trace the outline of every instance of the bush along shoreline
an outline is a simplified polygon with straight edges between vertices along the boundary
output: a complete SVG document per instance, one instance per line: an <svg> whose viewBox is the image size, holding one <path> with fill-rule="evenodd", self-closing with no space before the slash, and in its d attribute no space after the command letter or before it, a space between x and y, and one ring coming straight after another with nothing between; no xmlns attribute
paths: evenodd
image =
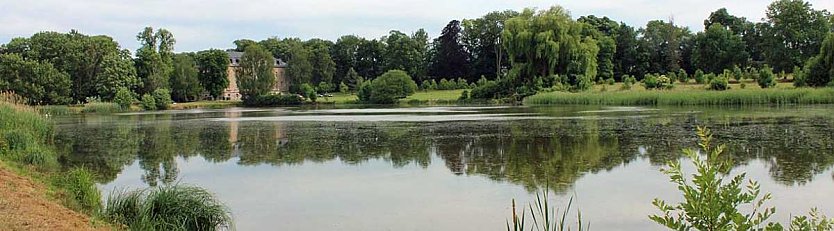
<svg viewBox="0 0 834 231"><path fill-rule="evenodd" d="M41 114L41 110L25 104L26 100L19 96L8 93L0 93L0 168L6 168L46 186L48 196L68 208L87 215L95 220L109 222L117 226L123 225L130 230L221 230L233 228L231 212L207 190L193 186L171 185L112 194L103 205L101 193L97 188L94 174L83 168L65 168L59 165L59 156L53 144L54 130L52 122Z"/></svg>

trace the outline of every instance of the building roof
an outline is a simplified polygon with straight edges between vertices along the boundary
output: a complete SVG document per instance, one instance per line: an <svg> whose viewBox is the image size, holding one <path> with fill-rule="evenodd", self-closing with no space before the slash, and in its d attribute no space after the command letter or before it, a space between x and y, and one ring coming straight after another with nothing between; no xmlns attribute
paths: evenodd
<svg viewBox="0 0 834 231"><path fill-rule="evenodd" d="M225 52L229 55L230 61L230 65L233 66L239 66L243 56L244 52L241 52L229 50ZM273 58L275 62L275 67L280 68L286 68L288 64L279 58L273 57Z"/></svg>

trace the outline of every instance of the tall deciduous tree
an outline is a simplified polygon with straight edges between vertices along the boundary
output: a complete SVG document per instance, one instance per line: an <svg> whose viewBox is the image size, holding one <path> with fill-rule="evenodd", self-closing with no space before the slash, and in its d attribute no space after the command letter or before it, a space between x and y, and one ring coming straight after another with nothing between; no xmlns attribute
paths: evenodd
<svg viewBox="0 0 834 231"><path fill-rule="evenodd" d="M616 42L612 37L617 34L617 30L619 29L619 24L612 20L606 17L599 18L593 15L579 17L578 21L583 23L586 25L583 29L582 36L589 36L598 41L599 51L597 55L598 72L597 78L603 80L611 78L614 78L614 57L617 49Z"/></svg>
<svg viewBox="0 0 834 231"><path fill-rule="evenodd" d="M644 54L648 59L649 66L647 71L651 73L660 73L677 72L681 66L682 56L681 44L684 38L690 35L689 29L676 26L671 22L666 22L659 20L654 20L648 22L645 28L640 29L639 32L641 34L640 41L641 50L648 53Z"/></svg>
<svg viewBox="0 0 834 231"><path fill-rule="evenodd" d="M384 39L386 46L384 55L385 65L385 70L404 70L416 79L420 80L425 76L426 72L425 57L427 49L427 34L421 29L416 32L411 36L399 31L393 30Z"/></svg>
<svg viewBox="0 0 834 231"><path fill-rule="evenodd" d="M111 99L118 87L136 88L136 80L135 69L123 66L128 63L133 66L133 61L127 51L121 49L119 45L112 38L105 36L89 36L81 34L76 31L70 31L69 33L47 32L39 32L28 38L14 38L7 44L3 46L3 53L15 53L27 60L34 60L51 63L54 68L69 75L72 81L71 88L74 101L81 101L90 96L100 96L105 99Z"/></svg>
<svg viewBox="0 0 834 231"><path fill-rule="evenodd" d="M302 45L293 45L290 49L288 60L288 65L286 73L290 83L290 91L296 93L303 93L300 85L312 83L313 75L313 67L310 61L310 51Z"/></svg>
<svg viewBox="0 0 834 231"><path fill-rule="evenodd" d="M244 53L241 59L240 67L237 74L237 85L239 86L241 94L244 100L246 100L252 97L268 94L275 82L275 76L273 71L274 65L274 59L270 52L259 45L250 45L245 48Z"/></svg>
<svg viewBox="0 0 834 231"><path fill-rule="evenodd" d="M468 75L469 70L468 63L469 54L461 43L461 35L462 29L459 20L451 20L444 28L441 34L434 42L435 46L429 74L435 77L458 78L468 78L471 82L475 79Z"/></svg>
<svg viewBox="0 0 834 231"><path fill-rule="evenodd" d="M770 4L766 11L766 20L769 26L764 29L765 45L764 53L766 61L773 67L776 72L785 71L791 71L794 66L800 65L818 52L821 44L826 35L831 29L828 12L824 10L816 10L812 8L811 4L802 0L779 0Z"/></svg>
<svg viewBox="0 0 834 231"><path fill-rule="evenodd" d="M228 54L220 50L212 49L198 52L196 58L198 70L198 77L201 85L210 96L214 98L218 98L229 85L227 69L230 63Z"/></svg>
<svg viewBox="0 0 834 231"><path fill-rule="evenodd" d="M136 37L142 46L137 50L135 63L138 76L144 83L143 93L149 93L161 88L169 89L169 77L173 68L173 47L176 41L171 33L164 29L159 29L155 31L152 27L147 27L142 31Z"/></svg>
<svg viewBox="0 0 834 231"><path fill-rule="evenodd" d="M197 100L203 91L202 87L199 80L199 71L195 59L193 58L194 54L183 53L174 55L174 62L173 71L170 80L171 91L170 93L173 100L177 102L184 102Z"/></svg>
<svg viewBox="0 0 834 231"><path fill-rule="evenodd" d="M359 46L364 39L353 35L347 35L341 37L336 41L331 50L331 57L335 65L334 82L347 82L352 81L346 76L349 70L357 68Z"/></svg>
<svg viewBox="0 0 834 231"><path fill-rule="evenodd" d="M644 73L639 72L638 63L638 42L637 37L638 33L634 29L634 28L623 23L621 23L616 35L615 34L616 47L617 49L614 56L614 78L622 82L621 76L625 75L640 76Z"/></svg>
<svg viewBox="0 0 834 231"><path fill-rule="evenodd" d="M101 73L95 77L96 81L93 84L95 95L99 96L103 99L107 100L111 100L115 98L117 93L120 89L136 89L141 86L141 82L137 77L135 67L129 51L127 50L121 50L120 52L114 53L110 53L103 57L102 63L103 69Z"/></svg>
<svg viewBox="0 0 834 231"><path fill-rule="evenodd" d="M725 70L729 70L736 66L745 66L749 56L746 50L746 45L740 36L735 34L722 25L717 23L711 26L705 31L698 34L695 37L694 51L692 57L692 62L696 69L700 69L712 73L719 73Z"/></svg>
<svg viewBox="0 0 834 231"><path fill-rule="evenodd" d="M0 91L12 91L28 99L30 104L65 104L70 103L72 99L70 90L71 82L68 75L54 68L51 63L40 61L26 60L18 54L0 54Z"/></svg>
<svg viewBox="0 0 834 231"><path fill-rule="evenodd" d="M357 66L355 69L360 76L364 76L368 78L379 76L383 73L385 64L387 63L386 58L386 52L387 48L385 43L375 39L371 40L363 40L360 44L357 51Z"/></svg>
<svg viewBox="0 0 834 231"><path fill-rule="evenodd" d="M333 84L333 76L335 72L335 64L332 59L329 52L329 48L320 46L318 47L314 47L311 52L310 62L313 67L312 83L318 85L321 83Z"/></svg>
<svg viewBox="0 0 834 231"><path fill-rule="evenodd" d="M471 70L469 75L477 77L484 76L489 79L494 79L498 76L502 69L509 69L509 63L506 53L502 46L500 38L504 28L505 21L519 15L519 12L508 10L501 12L497 11L491 12L477 19L463 20L462 24L463 28L462 41L467 51L469 51L471 56L470 61Z"/></svg>

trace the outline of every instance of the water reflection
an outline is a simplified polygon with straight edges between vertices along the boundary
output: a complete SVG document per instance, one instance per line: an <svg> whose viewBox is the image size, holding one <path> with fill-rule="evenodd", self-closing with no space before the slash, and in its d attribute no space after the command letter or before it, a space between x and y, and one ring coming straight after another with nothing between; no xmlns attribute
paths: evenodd
<svg viewBox="0 0 834 231"><path fill-rule="evenodd" d="M102 183L112 182L122 170L136 161L143 172L142 181L150 186L175 182L180 172L175 157L200 156L209 161L217 163L235 160L242 166L265 165L282 166L299 165L308 162L320 163L336 160L349 165L357 165L373 160L382 160L397 168L412 165L427 169L435 158L453 174L480 176L499 182L510 182L532 190L547 185L556 192L566 192L584 175L608 171L644 158L657 167L680 157L680 149L694 146L695 138L693 132L696 125L707 124L715 130L717 140L728 145L728 149L739 166L754 160L765 161L771 178L784 185L801 185L812 181L834 165L834 125L830 117L832 109L810 108L798 114L795 109L758 108L733 110L701 108L691 109L653 109L578 107L521 108L416 109L371 111L351 110L294 111L290 110L240 110L236 109L185 113L132 114L109 116L79 116L60 118L57 139L62 154L61 161L66 167L82 166L95 170ZM375 112L392 118L430 116L444 122L415 122L411 120L398 120L350 122L351 116L362 117ZM491 114L521 114L539 119L468 120L460 118ZM334 122L330 118L336 113L342 118ZM276 119L276 117L301 117L305 119Z"/></svg>

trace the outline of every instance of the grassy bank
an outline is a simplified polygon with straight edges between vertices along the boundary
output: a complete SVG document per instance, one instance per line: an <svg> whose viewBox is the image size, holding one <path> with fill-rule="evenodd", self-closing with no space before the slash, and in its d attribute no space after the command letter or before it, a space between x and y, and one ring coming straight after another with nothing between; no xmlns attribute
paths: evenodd
<svg viewBox="0 0 834 231"><path fill-rule="evenodd" d="M101 197L91 173L84 169L77 168L68 170L62 169L58 162L58 155L53 146L53 127L50 121L40 114L36 108L23 104L24 100L11 94L2 94L0 98L0 163L0 168L4 168L17 175L28 177L36 184L41 185L33 188L43 188L43 195L33 195L37 196L43 196L61 204L66 207L94 218L101 208Z"/></svg>
<svg viewBox="0 0 834 231"><path fill-rule="evenodd" d="M560 92L540 93L529 97L524 100L524 104L531 105L567 105L571 104L578 105L619 105L626 106L649 105L751 105L774 104L829 104L834 103L834 89L830 88L793 88L782 85L772 89L764 89L748 86L745 90L738 87L723 91L710 91L703 89L701 85L686 85L670 90L646 90L636 86L628 90L619 90L619 85L614 85L603 91L599 86L591 91L578 93Z"/></svg>
<svg viewBox="0 0 834 231"><path fill-rule="evenodd" d="M215 230L230 227L232 223L231 216L226 208L207 191L198 187L182 186L165 186L151 189L128 192L123 195L139 195L113 197L103 207L101 195L96 186L95 176L84 168L64 168L59 163L59 156L54 147L54 130L52 122L40 113L64 113L68 109L55 107L39 108L25 105L24 100L12 94L0 94L0 198L0 229L7 226L12 229L31 229L26 220L21 228L13 222L18 218L34 217L30 220L38 221L38 216L62 217L54 223L76 223L80 220L90 224L72 228L48 227L42 229L93 229L95 225L86 221L91 220L98 224L109 227L108 223L121 224L132 230ZM63 206L54 205L59 208L67 208L86 215L80 219L78 215L68 215L55 209L43 209L51 202L38 202L30 199L39 197L46 197L50 201ZM20 194L19 184L42 190L30 190ZM131 202L124 202L132 196L142 200ZM25 211L39 211L41 215L29 214ZM11 200L19 204L8 206Z"/></svg>

